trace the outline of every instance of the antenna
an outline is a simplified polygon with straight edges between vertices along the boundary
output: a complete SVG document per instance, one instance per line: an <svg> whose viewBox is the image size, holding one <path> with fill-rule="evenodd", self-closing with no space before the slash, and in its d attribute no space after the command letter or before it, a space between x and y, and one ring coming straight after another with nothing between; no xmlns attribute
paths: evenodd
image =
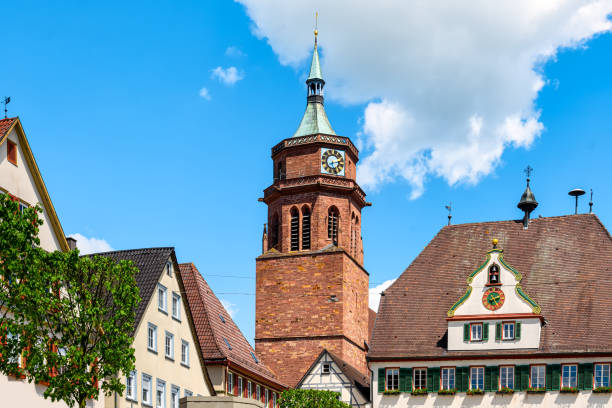
<svg viewBox="0 0 612 408"><path fill-rule="evenodd" d="M590 196L589 209L589 213L592 214L593 200L593 191L594 190L590 189Z"/></svg>
<svg viewBox="0 0 612 408"><path fill-rule="evenodd" d="M576 197L575 198L575 214L578 214L578 197L584 195L585 193L585 191L581 189L574 189L569 192L568 191L568 195Z"/></svg>
<svg viewBox="0 0 612 408"><path fill-rule="evenodd" d="M448 210L448 223L449 227L451 224L452 213L451 215L452 208L452 202L449 203L449 204L444 207Z"/></svg>
<svg viewBox="0 0 612 408"><path fill-rule="evenodd" d="M7 118L7 105L10 103L11 99L10 97L5 97L3 103L4 105L5 119Z"/></svg>

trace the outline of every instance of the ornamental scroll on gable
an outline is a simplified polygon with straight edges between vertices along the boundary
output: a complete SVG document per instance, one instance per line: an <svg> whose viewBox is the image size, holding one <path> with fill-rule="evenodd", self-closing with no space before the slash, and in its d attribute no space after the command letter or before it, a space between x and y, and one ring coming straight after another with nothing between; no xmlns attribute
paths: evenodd
<svg viewBox="0 0 612 408"><path fill-rule="evenodd" d="M497 249L497 239L493 243L494 248L487 252L485 262L467 277L468 288L465 293L450 309L447 313L448 318L475 315L502 315L529 314L540 315L541 307L525 293L521 286L522 274L504 261L503 256L503 249Z"/></svg>

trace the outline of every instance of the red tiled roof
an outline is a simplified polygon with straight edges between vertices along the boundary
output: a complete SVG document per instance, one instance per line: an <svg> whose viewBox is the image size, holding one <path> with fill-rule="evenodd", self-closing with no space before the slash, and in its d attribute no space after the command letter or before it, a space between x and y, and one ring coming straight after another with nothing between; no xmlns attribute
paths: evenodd
<svg viewBox="0 0 612 408"><path fill-rule="evenodd" d="M14 118L0 119L0 138L2 138L11 127L13 123L19 118L15 117Z"/></svg>
<svg viewBox="0 0 612 408"><path fill-rule="evenodd" d="M596 216L591 214L532 219L526 231L520 221L488 222L447 226L442 229L382 297L368 357L372 359L459 356L598 352L612 352L612 338L609 331L612 326L612 238ZM497 350L473 352L447 351L447 311L465 293L467 276L485 260L493 238L499 238L499 248L504 249L504 260L520 272L523 277L521 284L526 293L540 305L545 324L542 328L539 348L535 350Z"/></svg>
<svg viewBox="0 0 612 408"><path fill-rule="evenodd" d="M236 365L257 375L281 388L287 388L284 384L280 383L271 370L264 366L259 358L255 361L255 352L231 317L197 269L192 263L185 263L179 265L186 293L186 298L190 308L205 363L211 363L229 361L232 365Z"/></svg>

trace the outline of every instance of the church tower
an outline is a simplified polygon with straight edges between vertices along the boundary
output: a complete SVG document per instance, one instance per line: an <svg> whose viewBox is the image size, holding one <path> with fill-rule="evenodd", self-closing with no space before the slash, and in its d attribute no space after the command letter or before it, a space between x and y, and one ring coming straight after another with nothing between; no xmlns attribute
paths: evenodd
<svg viewBox="0 0 612 408"><path fill-rule="evenodd" d="M263 202L268 206L268 227L263 236L263 254L256 259L256 351L268 367L272 368L284 383L294 387L324 348L330 351L366 375L367 371L365 358L368 338L368 292L369 276L363 265L363 252L361 234L361 209L370 204L365 201L365 194L355 181L358 151L349 138L336 135L324 111L324 80L321 72L317 47L317 30L310 71L307 81L307 103L304 115L295 134L274 146L271 153L273 164L273 182L264 192Z"/></svg>

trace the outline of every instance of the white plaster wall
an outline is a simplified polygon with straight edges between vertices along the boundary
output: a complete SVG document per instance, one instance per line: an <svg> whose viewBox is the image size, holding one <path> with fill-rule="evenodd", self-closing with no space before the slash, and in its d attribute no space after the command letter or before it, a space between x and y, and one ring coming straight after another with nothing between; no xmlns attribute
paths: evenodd
<svg viewBox="0 0 612 408"><path fill-rule="evenodd" d="M33 206L39 203L42 207L42 199L37 189L31 172L24 158L23 151L16 132L12 129L7 138L17 144L18 148L17 166L8 161L7 156L7 143L3 142L0 146L0 188L19 198L29 205ZM42 248L48 251L60 250L59 242L52 229L46 211L41 214L44 223L40 228L39 236Z"/></svg>
<svg viewBox="0 0 612 408"><path fill-rule="evenodd" d="M184 305L185 294L181 293L176 273L178 266L174 264L174 272L170 278L165 269L159 282L167 288L167 315L158 310L158 300L157 285L136 332L133 346L135 350L137 377L137 403L126 399L125 394L118 398L119 404L115 407L114 396L108 397L106 401L106 408L123 408L142 406L142 373L152 376L152 392L155 393L157 378L166 382L166 407L170 408L170 391L172 385L180 387L180 397L184 397L184 390L188 389L195 395L210 396L211 392L208 388L191 330L189 325L187 312ZM157 355L147 349L148 323L156 324L157 328ZM180 293L181 297L181 321L179 322L172 318L172 292ZM165 358L165 334L166 330L174 335L174 361ZM189 342L189 367L181 366L181 338ZM122 381L126 381L125 376Z"/></svg>
<svg viewBox="0 0 612 408"><path fill-rule="evenodd" d="M517 281L513 273L507 269L498 260L500 254L496 251L491 254L491 259L483 269L473 278L472 287L472 292L467 300L455 310L455 316L488 314L492 315L522 313L532 313L532 307L516 293L515 288ZM501 286L494 286L501 289L505 296L505 302L499 309L492 311L484 307L482 300L483 295L491 286L486 286L488 279L488 268L492 263L496 263L500 268ZM466 280L469 275L472 271L466 274ZM466 291L468 285L466 282Z"/></svg>
<svg viewBox="0 0 612 408"><path fill-rule="evenodd" d="M46 386L38 384L29 383L25 380L17 379L14 377L8 377L4 375L0 375L0 407L49 408L67 408L66 404L62 402L53 402L49 399L45 399L43 396ZM87 408L102 408L104 405L104 399L101 394L98 401L91 400L87 402Z"/></svg>
<svg viewBox="0 0 612 408"><path fill-rule="evenodd" d="M411 407L416 406L424 408L433 407L446 407L450 408L461 407L559 407L571 408L586 407L612 407L612 394L596 394L591 391L581 391L576 394L562 394L558 391L548 391L543 394L528 394L524 392L516 392L510 395L501 395L494 392L487 392L483 395L477 396L469 396L465 393L459 392L453 396L445 395L438 395L435 391L423 396L413 396L409 393L401 393L397 395L384 395L378 392L378 369L388 367L429 367L452 366L461 367L473 365L486 366L499 365L557 364L594 362L594 359L578 358L572 358L567 360L555 359L536 359L530 360L522 359L486 360L456 360L431 362L427 361L396 362L370 363L370 368L373 372L372 391L372 408ZM607 360L598 358L597 362L612 361L612 358Z"/></svg>
<svg viewBox="0 0 612 408"><path fill-rule="evenodd" d="M479 342L464 341L463 332L464 324L469 324L471 321L449 321L448 326L448 350L454 351L457 350L469 350L530 348L537 349L539 345L541 326L540 318L533 318L529 319L511 319L509 320L521 323L521 338L517 340L496 340L495 336L496 324L505 320L481 320L473 322L481 322L489 324L489 330L488 341L477 341Z"/></svg>

